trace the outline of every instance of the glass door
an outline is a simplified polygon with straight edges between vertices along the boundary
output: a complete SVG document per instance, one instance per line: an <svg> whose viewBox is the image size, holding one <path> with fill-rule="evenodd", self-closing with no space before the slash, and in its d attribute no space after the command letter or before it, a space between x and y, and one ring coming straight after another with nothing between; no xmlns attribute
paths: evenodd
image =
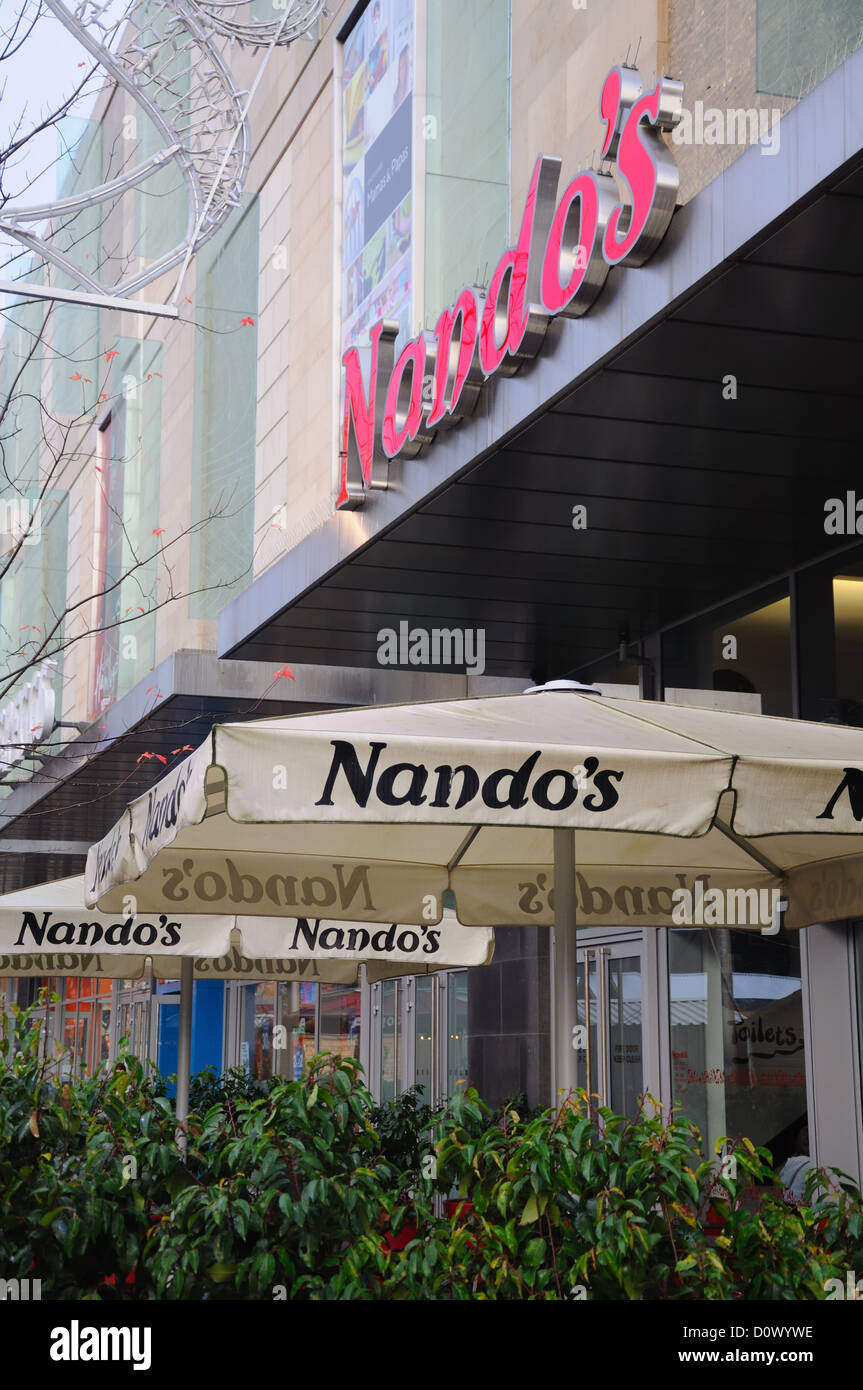
<svg viewBox="0 0 863 1390"><path fill-rule="evenodd" d="M596 1103L610 1107L614 1112L632 1116L645 1089L644 1051L644 986L643 949L636 941L586 946L578 950L576 976L578 1031L575 1041L578 1069L578 1085L597 1099Z"/></svg>
<svg viewBox="0 0 863 1390"><path fill-rule="evenodd" d="M413 1085L420 1085L422 1101L436 1104L466 1084L468 1071L468 1045L467 970L455 970L427 975L409 976L372 983L369 988L369 1067L370 1089L377 1102L392 1101Z"/></svg>

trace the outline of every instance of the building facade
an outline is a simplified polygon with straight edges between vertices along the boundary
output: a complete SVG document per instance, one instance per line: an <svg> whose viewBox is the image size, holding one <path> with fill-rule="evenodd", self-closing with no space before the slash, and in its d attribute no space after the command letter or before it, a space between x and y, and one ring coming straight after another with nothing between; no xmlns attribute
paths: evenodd
<svg viewBox="0 0 863 1390"><path fill-rule="evenodd" d="M195 259L179 322L61 305L51 312L45 356L27 357L46 311L35 300L8 314L3 363L7 392L21 365L58 420L75 421L75 468L46 464L39 412L22 403L7 451L45 516L40 544L24 548L0 587L0 617L14 664L22 650L38 661L53 616L64 614L63 641L50 674L63 727L6 775L0 814L0 872L5 890L81 870L83 847L216 719L500 691L563 676L646 697L863 726L863 483L859 482L861 277L855 249L863 205L863 17L855 0L828 0L814 13L800 1L586 0L335 0L309 36L271 57L250 112L251 158L243 204ZM795 933L718 928L627 929L625 915L581 881L578 924L583 1078L613 1107L629 1111L643 1092L683 1105L710 1141L741 1133L785 1156L807 1116L815 1158L863 1175L863 926L840 920ZM501 927L491 967L342 988L223 984L199 1061L291 1075L318 1046L358 1055L381 1099L417 1082L436 1097L469 1080L494 1103L522 1091L536 1105L555 1095L550 982L553 932ZM500 257L519 244L540 155L560 157L560 191L588 170L563 240L588 220L587 185L633 200L599 102L612 69L646 95L666 76L683 86L661 140L678 174L669 229L645 264L621 261L592 283L596 260L557 262L557 286L586 271L581 300L548 317L535 350L486 370L465 362L458 428L435 422L434 340L445 306L513 296ZM171 989L151 984L92 994L71 980L55 1027L95 1064L142 1003L138 1036L170 1060ZM185 211L163 170L85 235L101 265L156 260ZM145 153L152 138L124 92L112 92L79 135L64 188L111 176L129 128ZM379 362L382 422L389 361L421 342L390 403L391 435L361 456L364 393ZM251 86L261 54L225 48L241 86ZM273 1052L273 1027L282 1022L292 1046ZM503 347L495 319L487 356Z"/></svg>

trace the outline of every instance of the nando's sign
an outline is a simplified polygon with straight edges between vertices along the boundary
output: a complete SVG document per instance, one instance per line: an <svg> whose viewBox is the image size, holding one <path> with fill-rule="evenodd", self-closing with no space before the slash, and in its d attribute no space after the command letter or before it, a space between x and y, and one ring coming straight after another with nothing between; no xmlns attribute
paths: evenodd
<svg viewBox="0 0 863 1390"><path fill-rule="evenodd" d="M557 316L580 317L595 303L612 265L642 266L659 247L674 213L679 180L676 163L659 132L673 130L682 116L683 83L664 77L647 93L637 69L615 66L604 81L598 111L605 128L600 160L615 161L618 179L597 170L582 170L557 197L562 164L559 157L540 155L531 178L517 242L499 260L484 298L469 286L441 313L433 333L423 332L394 357L399 324L383 319L371 330L368 375L365 382L358 348L349 348L342 357L345 376L338 508L356 508L364 504L368 489L387 488L389 461L400 455L414 456L441 431L471 413L485 381L496 374L511 376L541 349L551 320Z"/></svg>

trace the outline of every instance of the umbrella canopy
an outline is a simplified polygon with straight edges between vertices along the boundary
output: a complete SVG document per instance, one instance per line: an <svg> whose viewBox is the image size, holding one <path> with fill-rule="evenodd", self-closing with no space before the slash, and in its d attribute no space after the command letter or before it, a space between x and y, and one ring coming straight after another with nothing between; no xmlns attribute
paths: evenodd
<svg viewBox="0 0 863 1390"><path fill-rule="evenodd" d="M769 925L771 889L790 900L786 921L792 927L863 912L863 734L847 727L602 696L561 683L521 695L349 710L214 727L203 745L135 802L87 858L87 901L116 912L131 892L140 911L326 913L327 919L410 923L427 935L443 917L445 891L453 893L459 921L471 925L554 923L555 832L574 830L574 907L583 925Z"/></svg>
<svg viewBox="0 0 863 1390"><path fill-rule="evenodd" d="M84 903L84 878L79 875L0 896L0 977L70 975L136 979L143 974L149 959L156 977L175 977L183 957L192 957L194 978L247 980L302 979L341 984L356 984L360 964L365 964L369 981L489 963L494 950L493 931L478 934L461 926L449 910L438 927L424 934L395 923L379 927L357 922L187 914L120 915L88 910Z"/></svg>
<svg viewBox="0 0 863 1390"><path fill-rule="evenodd" d="M182 912L139 914L134 900L124 896L117 913L92 911L84 906L84 876L75 876L0 896L0 977L77 975L116 978L139 978L149 959L157 976L181 978L177 1076L177 1120L184 1122L188 1114L193 979L303 979L342 984L356 984L361 963L365 963L369 980L489 963L493 953L493 931L487 930L482 937L460 925L450 910L436 927L418 931L392 923L373 931L362 922L327 922L319 919L229 916Z"/></svg>

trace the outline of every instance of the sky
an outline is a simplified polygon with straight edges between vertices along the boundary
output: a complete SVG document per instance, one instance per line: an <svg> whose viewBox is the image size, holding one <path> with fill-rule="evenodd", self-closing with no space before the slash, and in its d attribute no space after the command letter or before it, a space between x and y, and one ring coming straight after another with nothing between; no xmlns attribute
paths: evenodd
<svg viewBox="0 0 863 1390"><path fill-rule="evenodd" d="M55 110L69 96L93 67L93 59L68 29L43 5L33 30L13 56L0 63L0 149L7 149L11 140L35 129L46 115ZM27 206L52 200L57 194L59 152L63 147L63 131L51 127L27 141L25 147L9 160L3 170L3 189L9 204ZM66 134L91 114L107 75L98 67L69 114L76 118L65 126ZM3 0L0 9L0 43L13 30L16 18L23 12L27 21L39 9L38 0ZM15 279L15 264L2 269L9 256L20 257L21 246L0 234L0 274ZM129 7L129 0L108 0L103 9L109 23L121 17Z"/></svg>

